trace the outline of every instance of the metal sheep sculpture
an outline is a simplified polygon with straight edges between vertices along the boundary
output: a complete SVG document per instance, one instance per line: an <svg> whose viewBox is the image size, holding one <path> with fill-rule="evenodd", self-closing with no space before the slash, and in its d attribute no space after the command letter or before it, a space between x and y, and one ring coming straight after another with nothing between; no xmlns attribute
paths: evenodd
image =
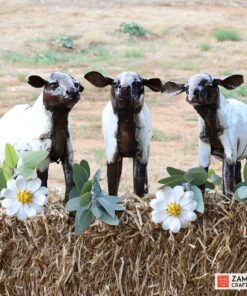
<svg viewBox="0 0 247 296"><path fill-rule="evenodd" d="M47 80L35 75L29 77L28 83L35 88L43 88L43 91L33 105L26 104L16 105L3 116L0 120L0 137L1 141L0 150L0 161L2 162L5 156L4 149L6 143L12 144L20 156L27 151L43 150L49 152L48 158L43 161L38 169L38 176L41 180L43 186L47 186L48 172L50 162L62 162L64 172L66 187L65 199L67 199L69 191L74 185L72 172L73 156L72 146L70 136L68 119L69 113L73 107L80 99L80 94L84 89L79 82L69 75L59 72L55 72L48 76Z"/></svg>
<svg viewBox="0 0 247 296"><path fill-rule="evenodd" d="M242 84L244 80L242 75L232 75L223 79L218 78L214 78L210 75L206 74L198 74L191 77L186 84L169 81L164 84L163 88L163 92L170 95L177 95L185 91L187 95L186 100L192 105L199 115L198 124L199 148L199 165L207 170L210 164L211 155L216 156L223 160L223 193L228 196L234 191L235 184L241 182L241 160L247 158L247 105L240 101L233 99L226 100L220 91L219 85L229 90L235 89ZM201 189L204 193L205 188Z"/></svg>
<svg viewBox="0 0 247 296"><path fill-rule="evenodd" d="M160 92L162 88L161 80L157 78L145 79L135 72L124 72L118 75L115 79L104 76L98 72L93 71L86 74L84 78L97 87L102 87L111 86L111 98L105 107L102 116L102 123L107 162L107 173L109 194L117 196L122 169L122 160L125 156L133 158L133 168L134 192L141 197L148 191L148 185L147 166L149 154L149 148L152 135L152 127L151 116L148 108L144 101L144 86L148 87L155 92Z"/></svg>

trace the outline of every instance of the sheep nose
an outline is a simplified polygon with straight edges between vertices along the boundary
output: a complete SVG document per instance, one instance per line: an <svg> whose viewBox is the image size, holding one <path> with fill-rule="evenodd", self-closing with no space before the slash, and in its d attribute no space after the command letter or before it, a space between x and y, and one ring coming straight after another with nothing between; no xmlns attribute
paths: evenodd
<svg viewBox="0 0 247 296"><path fill-rule="evenodd" d="M66 94L70 96L74 96L78 94L78 90L74 88L71 88L66 90Z"/></svg>
<svg viewBox="0 0 247 296"><path fill-rule="evenodd" d="M120 93L121 96L129 96L130 95L131 87L129 86L125 87L122 87Z"/></svg>

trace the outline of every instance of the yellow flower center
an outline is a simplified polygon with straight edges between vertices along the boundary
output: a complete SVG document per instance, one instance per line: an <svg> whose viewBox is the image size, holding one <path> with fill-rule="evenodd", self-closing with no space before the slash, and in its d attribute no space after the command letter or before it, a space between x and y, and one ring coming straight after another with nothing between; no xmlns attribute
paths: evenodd
<svg viewBox="0 0 247 296"><path fill-rule="evenodd" d="M32 200L33 196L32 196L31 192L27 191L22 191L18 193L17 196L17 200L23 204L29 204Z"/></svg>
<svg viewBox="0 0 247 296"><path fill-rule="evenodd" d="M167 213L172 216L176 216L175 217L180 215L181 211L181 207L180 204L176 203L169 203L166 209Z"/></svg>

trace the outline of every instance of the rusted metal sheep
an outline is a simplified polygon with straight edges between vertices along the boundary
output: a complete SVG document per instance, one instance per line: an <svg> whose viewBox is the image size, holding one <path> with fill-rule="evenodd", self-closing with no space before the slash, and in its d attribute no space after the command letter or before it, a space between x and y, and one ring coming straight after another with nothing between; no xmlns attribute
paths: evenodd
<svg viewBox="0 0 247 296"><path fill-rule="evenodd" d="M223 79L218 78L214 78L210 75L206 74L198 74L191 77L186 84L169 81L164 84L162 91L170 95L177 95L185 91L187 95L186 100L192 105L199 115L198 125L199 147L199 165L208 170L210 163L211 155L216 156L223 160L223 167L222 171L223 179L224 194L229 195L234 189L235 184L241 182L241 160L247 158L247 105L240 101L233 99L226 100L218 88L221 86L229 90L234 89L242 84L244 80L242 75L232 75ZM204 188L201 189L204 193Z"/></svg>
<svg viewBox="0 0 247 296"><path fill-rule="evenodd" d="M48 158L42 163L38 169L38 176L42 181L42 186L47 186L48 172L50 162L62 162L66 186L66 200L73 185L72 167L73 159L73 151L70 136L68 119L69 113L73 107L80 99L80 94L83 90L81 84L69 75L59 72L53 72L47 80L35 75L29 77L28 83L35 88L43 88L43 91L33 105L25 104L17 105L5 114L0 120L0 161L4 160L4 148L6 143L12 144L20 156L27 151L41 150L50 152Z"/></svg>
<svg viewBox="0 0 247 296"><path fill-rule="evenodd" d="M107 173L109 194L113 195L117 195L119 186L122 169L122 160L125 156L133 158L133 170L134 192L141 197L148 191L148 185L147 166L149 154L149 148L152 135L152 127L151 116L148 108L144 101L144 86L148 87L155 92L160 92L162 87L161 81L157 78L145 79L135 72L124 72L118 75L115 79L104 76L98 72L93 71L86 74L84 78L97 87L111 86L111 98L103 110L102 119L102 123L107 162Z"/></svg>

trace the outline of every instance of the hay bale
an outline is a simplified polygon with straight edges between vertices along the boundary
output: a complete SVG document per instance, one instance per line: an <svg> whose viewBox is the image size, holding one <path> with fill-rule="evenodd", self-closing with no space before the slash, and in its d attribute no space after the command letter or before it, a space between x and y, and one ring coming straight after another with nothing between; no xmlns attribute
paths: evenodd
<svg viewBox="0 0 247 296"><path fill-rule="evenodd" d="M147 205L151 195L142 200L133 195L127 197L126 202L127 209L120 217L121 224L117 227L105 225L99 222L94 223L83 235L76 236L73 231L73 223L64 210L61 202L51 203L42 215L30 220L23 222L8 217L1 211L0 216L0 295L139 295L215 295L214 286L214 272L246 272L247 262L247 246L246 239L247 235L246 204L223 198L218 195L211 195L206 200L206 211L188 228L175 235L171 235L166 231L162 231L160 225L151 224L149 217L150 211ZM228 293L224 291L224 295L233 295ZM240 291L235 293L240 296Z"/></svg>

